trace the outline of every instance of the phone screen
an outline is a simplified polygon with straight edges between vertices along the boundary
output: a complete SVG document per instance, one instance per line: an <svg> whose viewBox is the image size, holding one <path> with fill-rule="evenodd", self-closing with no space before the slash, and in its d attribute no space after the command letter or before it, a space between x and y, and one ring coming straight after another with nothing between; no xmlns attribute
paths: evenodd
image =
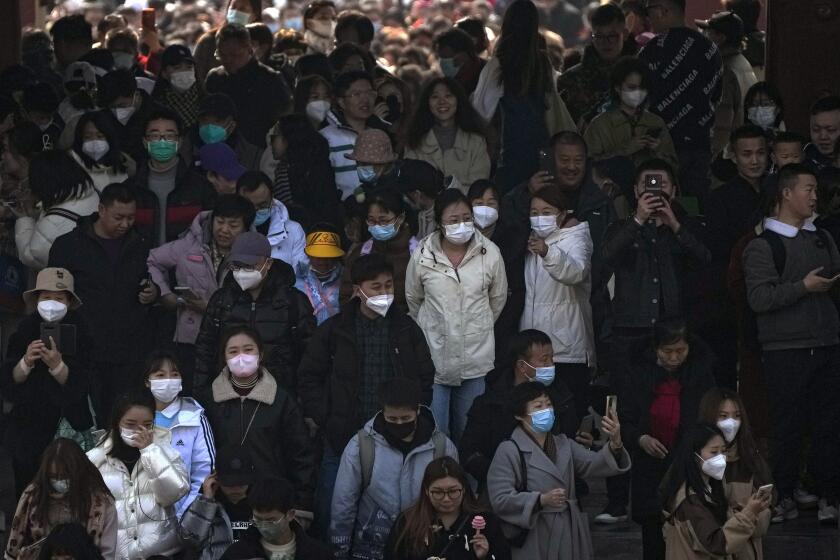
<svg viewBox="0 0 840 560"><path fill-rule="evenodd" d="M40 330L40 340L50 349L52 349L52 345L50 341L50 337L55 343L59 351L62 351L60 323L41 323Z"/></svg>
<svg viewBox="0 0 840 560"><path fill-rule="evenodd" d="M539 153L539 170L545 172L553 178L555 174L555 167L553 157L545 150L541 150Z"/></svg>

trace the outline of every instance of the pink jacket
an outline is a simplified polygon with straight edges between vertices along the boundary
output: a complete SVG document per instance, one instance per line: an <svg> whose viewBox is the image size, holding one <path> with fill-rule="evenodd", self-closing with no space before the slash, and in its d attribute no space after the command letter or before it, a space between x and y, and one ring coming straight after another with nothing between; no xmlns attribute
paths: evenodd
<svg viewBox="0 0 840 560"><path fill-rule="evenodd" d="M158 287L162 296L173 293L175 287L189 287L195 294L206 302L219 286L209 247L212 226L210 216L212 211L203 211L196 216L189 229L181 238L163 245L151 251L147 261L149 272L153 281ZM194 344L204 315L198 312L180 305L174 339L178 343ZM176 285L170 286L171 270L174 269Z"/></svg>

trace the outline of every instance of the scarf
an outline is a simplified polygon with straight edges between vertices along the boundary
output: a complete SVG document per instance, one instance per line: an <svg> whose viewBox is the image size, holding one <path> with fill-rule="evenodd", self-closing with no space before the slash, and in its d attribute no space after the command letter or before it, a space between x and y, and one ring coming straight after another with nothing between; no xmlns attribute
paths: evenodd
<svg viewBox="0 0 840 560"><path fill-rule="evenodd" d="M179 114L184 124L185 129L191 126L197 122L198 111L198 107L200 99L200 91L198 85L196 84L183 93L179 92L170 86L165 89L161 97L162 104L170 108L174 111Z"/></svg>

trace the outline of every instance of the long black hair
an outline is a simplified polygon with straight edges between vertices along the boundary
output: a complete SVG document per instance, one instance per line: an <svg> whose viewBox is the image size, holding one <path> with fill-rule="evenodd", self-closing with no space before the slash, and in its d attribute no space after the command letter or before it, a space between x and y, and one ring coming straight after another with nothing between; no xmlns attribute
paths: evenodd
<svg viewBox="0 0 840 560"><path fill-rule="evenodd" d="M54 527L42 544L38 556L38 560L51 560L57 555L69 556L76 560L102 560L103 556L100 551L86 531L85 527L77 523L64 523Z"/></svg>
<svg viewBox="0 0 840 560"><path fill-rule="evenodd" d="M119 135L114 124L114 120L108 111L100 110L83 114L79 119L74 132L73 150L87 168L98 164L113 168L117 172L125 172L126 168L124 162L120 144ZM98 131L104 135L109 145L109 150L98 162L89 157L82 149L84 141L84 129L88 123L92 123Z"/></svg>
<svg viewBox="0 0 840 560"><path fill-rule="evenodd" d="M682 486L686 485L686 492L691 491L700 497L703 503L713 514L719 523L725 523L727 515L727 500L725 496L722 482L711 478L707 487L703 478L699 456L700 452L713 437L719 437L725 442L723 434L716 426L704 423L698 423L688 430L673 462L660 488L662 507L667 511L671 510L671 503Z"/></svg>
<svg viewBox="0 0 840 560"><path fill-rule="evenodd" d="M119 457L129 457L137 454L138 450L125 444L121 437L119 423L128 410L134 407L148 408L154 417L156 407L156 403L150 391L146 390L144 391L136 391L123 395L117 401L112 410L109 425L109 433L112 443L112 448L108 455Z"/></svg>
<svg viewBox="0 0 840 560"><path fill-rule="evenodd" d="M58 204L71 199L82 197L89 189L93 189L93 185L89 175L70 155L63 151L49 150L36 155L31 161L29 178L31 192L41 201L44 211Z"/></svg>
<svg viewBox="0 0 840 560"><path fill-rule="evenodd" d="M495 46L495 55L500 65L499 83L504 86L505 94L517 96L543 95L552 89L551 66L544 48L541 44L541 37L539 33L539 18L537 9L531 0L516 0L508 8L504 16L500 35Z"/></svg>
<svg viewBox="0 0 840 560"><path fill-rule="evenodd" d="M462 86L452 78L440 77L429 82L423 89L408 127L406 138L406 146L413 148L417 148L435 124L435 119L430 110L430 100L435 89L439 85L443 85L455 96L457 105L455 116L455 123L458 128L466 132L478 134L482 136L486 135L485 124L474 108Z"/></svg>

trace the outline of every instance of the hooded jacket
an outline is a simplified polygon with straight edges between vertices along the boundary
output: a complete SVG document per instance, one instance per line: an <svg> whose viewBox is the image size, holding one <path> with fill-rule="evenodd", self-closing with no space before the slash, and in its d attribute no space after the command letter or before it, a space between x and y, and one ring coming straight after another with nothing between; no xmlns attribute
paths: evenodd
<svg viewBox="0 0 840 560"><path fill-rule="evenodd" d="M221 558L225 560L257 560L261 559L270 560L261 542L262 537L258 529L251 527L245 534L243 538L229 548ZM331 560L333 555L329 548L324 544L309 536L297 522L293 522L290 526L294 534L296 547L294 560Z"/></svg>
<svg viewBox="0 0 840 560"><path fill-rule="evenodd" d="M308 266L308 258L304 251L306 244L306 236L303 229L299 223L291 219L287 207L278 200L274 199L271 204L268 231L266 235L272 248L272 259L280 260L290 265L294 271L300 266Z"/></svg>
<svg viewBox="0 0 840 560"><path fill-rule="evenodd" d="M213 382L212 387L200 390L198 398L205 406L205 412L212 428L217 446L223 448L232 445L242 445L249 448L256 473L270 473L286 479L295 487L296 493L295 509L301 512L311 512L315 469L313 451L301 413L295 401L264 368L257 384L247 396L242 397L235 391L231 382L229 371L226 366Z"/></svg>
<svg viewBox="0 0 840 560"><path fill-rule="evenodd" d="M323 430L324 435L333 451L338 454L343 450L356 431L363 426L367 419L361 417L358 405L360 382L364 372L358 371L361 360L356 342L356 318L360 312L358 300L351 300L339 314L328 320L317 329L308 346L299 370L299 392L305 416L313 419ZM388 332L393 370L396 375L416 380L423 391L421 401L425 404L431 403L431 391L435 370L423 332L412 319L392 304L386 316L389 322Z"/></svg>
<svg viewBox="0 0 840 560"><path fill-rule="evenodd" d="M242 290L231 274L227 276L223 284L210 298L196 341L196 386L209 383L210 377L215 375L221 365L218 361L219 344L222 332L228 327L243 325L256 329L260 334L265 347L264 367L270 371L287 390L294 391L296 386L296 375L299 359L316 325L311 305L306 295L294 288L295 276L290 266L283 262L275 260L263 281L261 292L255 301L249 293Z"/></svg>
<svg viewBox="0 0 840 560"><path fill-rule="evenodd" d="M328 118L329 125L318 131L327 141L329 145L329 156L335 178L335 185L342 200L349 198L360 183L358 178L356 162L345 157L353 152L358 135L358 131L347 125L341 112L332 112ZM366 123L367 127L387 131L387 126L382 120L375 116L371 116Z"/></svg>
<svg viewBox="0 0 840 560"><path fill-rule="evenodd" d="M374 450L374 460L370 485L363 489L358 433L352 438L342 454L332 501L332 516L329 534L337 559L377 560L382 558L389 533L399 514L418 499L422 480L426 467L434 459L434 445L431 435L436 431L431 411L424 406L418 416L418 424L412 449L405 454L390 445L383 434L378 430L380 413L366 423L363 430L373 438ZM445 455L458 460L458 455L454 444L447 439Z"/></svg>
<svg viewBox="0 0 840 560"><path fill-rule="evenodd" d="M199 490L199 493L184 512L179 525L179 536L185 547L195 552L190 558L198 558L198 560L219 560L232 543L233 539L232 526L231 521L223 505L214 499L208 499Z"/></svg>
<svg viewBox="0 0 840 560"><path fill-rule="evenodd" d="M572 363L595 364L594 336L590 303L592 242L587 221L568 228L558 229L544 240L549 249L544 258L529 252L525 262L526 299L519 330L535 329L546 333L551 339L555 363Z"/></svg>
<svg viewBox="0 0 840 560"><path fill-rule="evenodd" d="M101 473L104 481L115 499L119 522L117 546L117 559L147 558L154 555L171 556L181 549L175 505L189 490L189 476L178 453L169 443L169 432L162 429L155 429L154 442L140 451L140 458L130 474L123 462L109 454L113 446L112 436L87 453L88 458Z"/></svg>
<svg viewBox="0 0 840 560"><path fill-rule="evenodd" d="M203 211L195 217L188 231L178 239L150 251L147 263L152 280L157 286L162 297L173 293L173 288L170 284L174 269L175 287L189 287L195 295L207 302L219 286L218 273L213 262L210 245L212 241L212 211ZM198 335L203 315L191 308L180 305L177 309L177 322L174 340L179 343L194 344ZM222 271L226 271L226 267L222 266Z"/></svg>
<svg viewBox="0 0 840 560"><path fill-rule="evenodd" d="M460 386L462 381L482 377L494 368L495 352L494 325L505 305L508 287L504 264L498 247L476 230L457 269L452 265L441 246L441 233L435 233L425 238L413 253L406 274L406 297L411 317L417 321L424 333L436 368L435 383L452 386Z"/></svg>

